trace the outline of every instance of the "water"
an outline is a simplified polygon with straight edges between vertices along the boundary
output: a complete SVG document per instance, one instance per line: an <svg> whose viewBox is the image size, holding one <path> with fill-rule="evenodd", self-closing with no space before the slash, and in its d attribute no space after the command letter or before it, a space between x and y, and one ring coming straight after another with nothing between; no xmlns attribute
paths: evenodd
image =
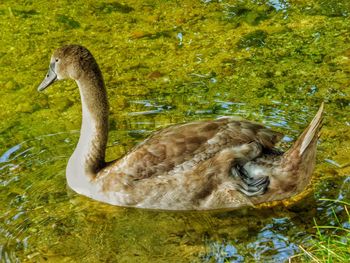
<svg viewBox="0 0 350 263"><path fill-rule="evenodd" d="M283 262L300 253L299 246L307 247L315 232L313 219L322 224L347 226L342 205L319 199L325 198L349 201L350 193L349 82L350 63L349 22L350 4L346 1L281 1L129 1L125 4L114 1L79 1L68 4L62 1L21 1L17 3L5 0L0 3L0 195L0 262L40 261L63 262ZM286 150L311 119L322 101L326 103L326 114L312 185L301 195L292 199L255 208L221 212L170 212L142 210L109 206L78 195L67 188L65 178L65 167L78 139L81 115L79 95L73 81L59 82L43 93L37 93L36 88L46 73L52 50L66 43L77 43L87 46L95 56L104 75L110 99L110 135L106 159L111 160L121 156L153 131L171 124L187 121L235 115L262 123L286 134L280 147Z"/></svg>

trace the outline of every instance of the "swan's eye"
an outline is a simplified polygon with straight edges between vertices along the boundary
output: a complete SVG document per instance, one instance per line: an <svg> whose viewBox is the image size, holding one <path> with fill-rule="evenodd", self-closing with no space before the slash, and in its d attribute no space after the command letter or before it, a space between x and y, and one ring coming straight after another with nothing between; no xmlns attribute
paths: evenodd
<svg viewBox="0 0 350 263"><path fill-rule="evenodd" d="M54 60L57 62L60 60L57 58Z"/></svg>

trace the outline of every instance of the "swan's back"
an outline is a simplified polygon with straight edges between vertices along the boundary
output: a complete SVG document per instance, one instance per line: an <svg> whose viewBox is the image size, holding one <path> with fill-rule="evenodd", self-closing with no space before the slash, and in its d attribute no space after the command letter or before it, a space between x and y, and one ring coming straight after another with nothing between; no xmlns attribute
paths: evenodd
<svg viewBox="0 0 350 263"><path fill-rule="evenodd" d="M237 120L229 118L224 118L216 120L195 122L171 126L157 132L136 147L126 156L112 164L115 169L137 180L157 176L168 174L175 174L181 171L191 170L200 163L213 157L225 149L240 146L254 142L260 145L261 149L272 149L276 142L281 139L282 134L271 130L261 125L247 121ZM256 156L256 153L246 153L243 146L239 162L242 166L245 162L252 160L249 156Z"/></svg>

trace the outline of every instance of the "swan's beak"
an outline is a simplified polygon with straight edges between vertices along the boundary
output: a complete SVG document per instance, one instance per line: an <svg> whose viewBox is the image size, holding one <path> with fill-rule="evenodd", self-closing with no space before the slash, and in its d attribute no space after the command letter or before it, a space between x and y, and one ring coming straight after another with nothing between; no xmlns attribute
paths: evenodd
<svg viewBox="0 0 350 263"><path fill-rule="evenodd" d="M42 91L52 84L54 82L57 80L57 75L54 70L55 66L54 63L51 63L47 74L45 78L39 86L37 90L40 91Z"/></svg>

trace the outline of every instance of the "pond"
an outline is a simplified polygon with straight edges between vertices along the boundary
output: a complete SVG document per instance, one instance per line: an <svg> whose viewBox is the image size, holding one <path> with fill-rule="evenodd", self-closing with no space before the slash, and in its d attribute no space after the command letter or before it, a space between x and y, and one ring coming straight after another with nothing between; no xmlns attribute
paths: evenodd
<svg viewBox="0 0 350 263"><path fill-rule="evenodd" d="M300 246L307 247L315 233L314 223L331 225L346 224L342 206L320 198L350 201L350 18L350 2L346 0L312 0L170 1L131 0L123 2L111 1L13 1L3 0L0 6L0 262L283 262L300 253ZM287 149L312 118L323 100L326 108L324 124L318 148L317 164L312 183L303 193L289 200L267 204L260 207L221 212L175 212L153 211L116 207L100 203L78 195L66 187L65 166L78 140L81 117L81 105L78 91L73 81L59 82L41 94L36 91L47 70L51 53L58 47L69 42L84 45L93 53L103 72L110 100L110 135L107 152L108 161L120 157L153 131L171 124L227 116L238 116L261 123L286 134L279 148Z"/></svg>

